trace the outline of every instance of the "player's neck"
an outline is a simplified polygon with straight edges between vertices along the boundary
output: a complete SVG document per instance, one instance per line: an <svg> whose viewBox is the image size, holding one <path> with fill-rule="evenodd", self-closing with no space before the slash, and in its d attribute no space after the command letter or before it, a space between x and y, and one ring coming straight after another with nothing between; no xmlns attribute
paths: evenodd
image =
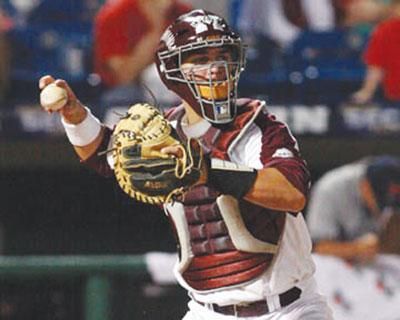
<svg viewBox="0 0 400 320"><path fill-rule="evenodd" d="M183 105L185 109L185 116L187 124L188 125L192 125L197 123L202 120L204 119L198 115L189 104L184 101L183 104Z"/></svg>

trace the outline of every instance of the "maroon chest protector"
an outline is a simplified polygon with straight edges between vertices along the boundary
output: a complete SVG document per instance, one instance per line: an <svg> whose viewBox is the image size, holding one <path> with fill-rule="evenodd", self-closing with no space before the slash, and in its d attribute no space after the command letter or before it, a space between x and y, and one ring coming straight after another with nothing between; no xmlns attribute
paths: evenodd
<svg viewBox="0 0 400 320"><path fill-rule="evenodd" d="M197 290L211 290L235 285L251 281L265 272L272 264L274 254L263 252L247 252L238 250L235 246L216 200L220 194L215 189L203 183L193 188L186 193L182 202L190 239L191 257L190 262L182 273L183 279L193 288ZM278 245L283 230L285 219L284 214L257 206L243 200L239 201L240 212L246 228L258 240L273 244ZM227 149L254 115L254 111L258 106L256 101L245 100L238 109L241 110L233 123L222 131L212 126L200 140L205 152L216 158L229 160ZM171 113L169 120L178 120L177 133L183 139L185 138L179 121L183 115L183 110ZM170 223L174 224L173 218Z"/></svg>

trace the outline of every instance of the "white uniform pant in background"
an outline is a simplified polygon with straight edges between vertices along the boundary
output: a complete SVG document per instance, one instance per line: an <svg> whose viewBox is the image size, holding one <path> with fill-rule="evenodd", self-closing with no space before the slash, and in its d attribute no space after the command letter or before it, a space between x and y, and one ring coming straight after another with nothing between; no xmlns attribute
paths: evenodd
<svg viewBox="0 0 400 320"><path fill-rule="evenodd" d="M308 293L301 296L302 297L291 304L287 306L269 313L256 317L242 317L238 318L233 316L229 316L214 312L192 300L188 303L189 310L182 320L231 320L235 319L246 320L333 320L332 313L326 302L325 298L317 293Z"/></svg>

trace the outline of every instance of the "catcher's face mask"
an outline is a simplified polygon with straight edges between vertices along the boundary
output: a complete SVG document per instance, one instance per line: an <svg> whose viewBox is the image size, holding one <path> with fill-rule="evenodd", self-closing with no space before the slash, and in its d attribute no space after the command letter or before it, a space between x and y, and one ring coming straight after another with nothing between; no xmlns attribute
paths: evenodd
<svg viewBox="0 0 400 320"><path fill-rule="evenodd" d="M236 113L236 108L235 104L237 88L237 83L240 72L240 67L237 61L235 50L229 46L203 49L188 52L184 55L180 70L187 85L196 99L200 108L199 112L203 118L211 122L220 123L230 122L234 117Z"/></svg>
<svg viewBox="0 0 400 320"><path fill-rule="evenodd" d="M236 106L237 86L240 74L244 69L244 52L241 40L238 35L231 30L223 19L213 14L200 10L196 10L179 18L177 22L169 27L162 37L156 59L159 73L161 78L168 88L175 92L191 106L195 112L211 123L220 124L231 122L236 115Z"/></svg>

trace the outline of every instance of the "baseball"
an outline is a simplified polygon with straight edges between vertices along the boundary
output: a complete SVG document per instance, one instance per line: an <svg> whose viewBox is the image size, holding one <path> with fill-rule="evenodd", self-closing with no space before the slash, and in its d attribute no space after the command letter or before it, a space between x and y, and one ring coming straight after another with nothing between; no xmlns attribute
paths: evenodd
<svg viewBox="0 0 400 320"><path fill-rule="evenodd" d="M40 102L43 108L47 110L56 111L60 109L67 103L68 97L67 92L64 88L58 87L55 83L51 83L43 89L40 95Z"/></svg>

